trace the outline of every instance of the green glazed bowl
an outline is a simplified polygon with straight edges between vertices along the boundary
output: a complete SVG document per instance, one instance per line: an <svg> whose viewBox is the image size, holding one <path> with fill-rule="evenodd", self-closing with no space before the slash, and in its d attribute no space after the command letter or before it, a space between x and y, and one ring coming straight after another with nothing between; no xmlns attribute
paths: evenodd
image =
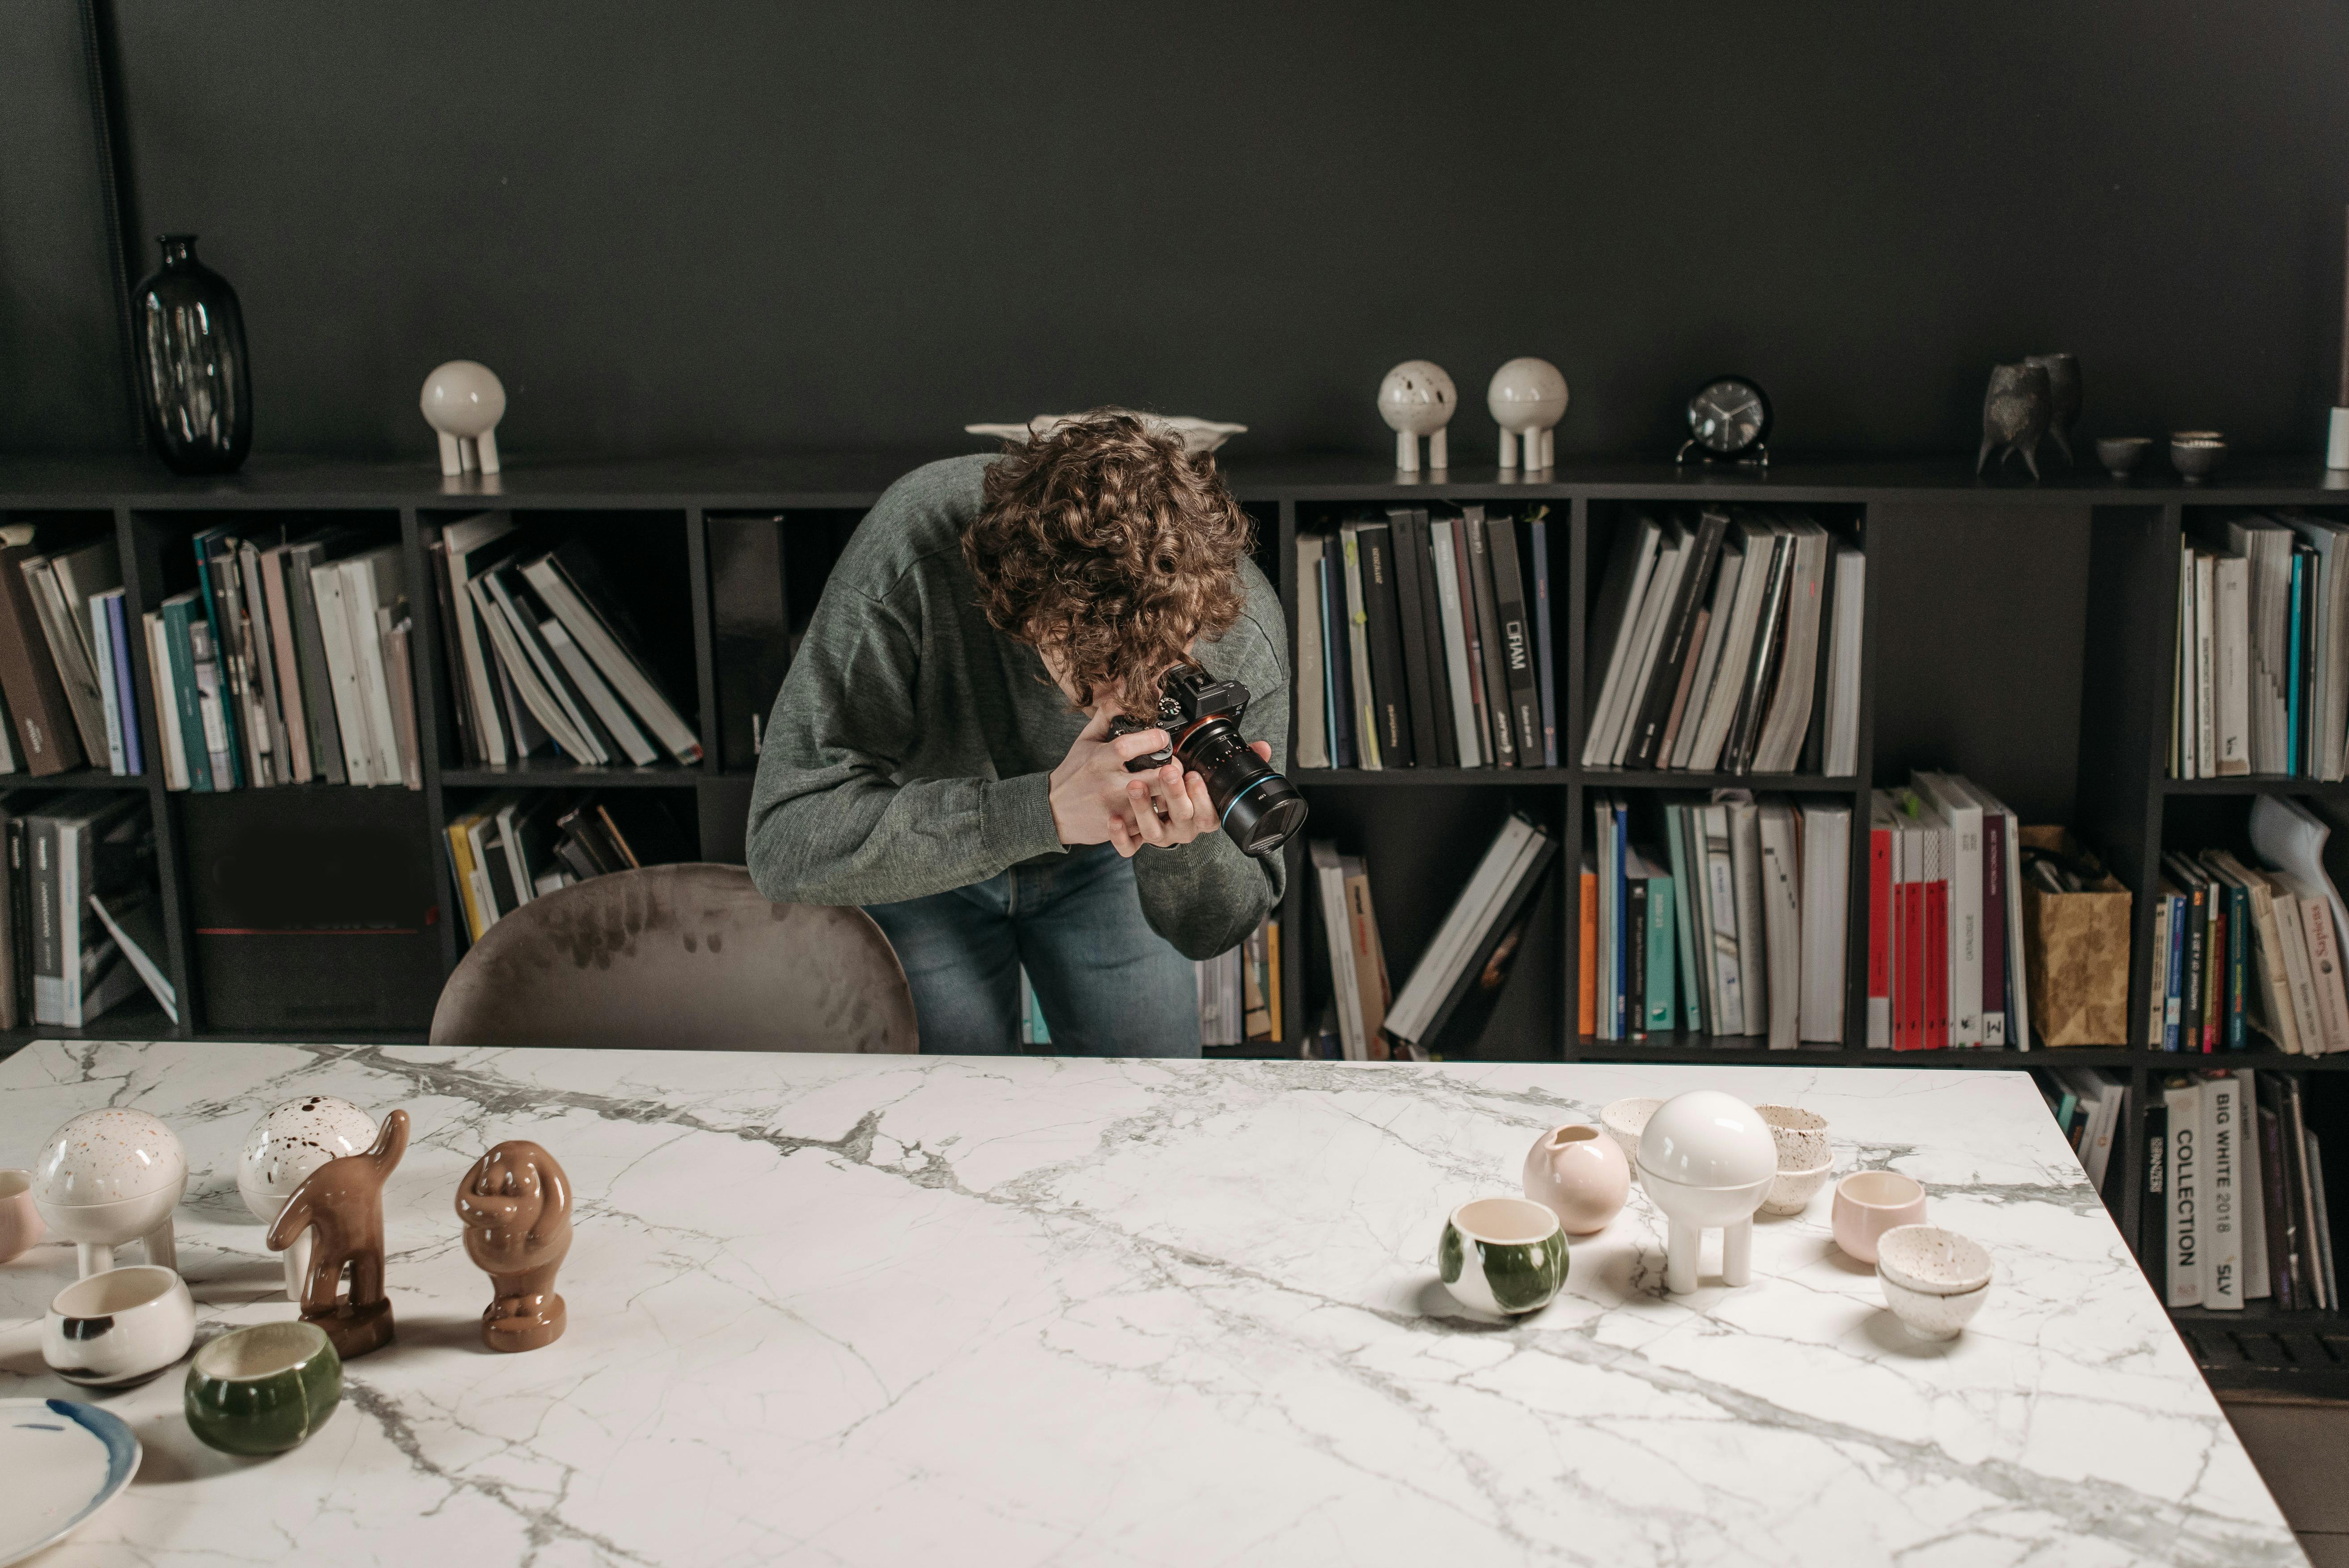
<svg viewBox="0 0 2349 1568"><path fill-rule="evenodd" d="M1568 1243L1556 1213L1546 1205L1520 1197L1477 1199L1456 1209L1446 1222L1439 1247L1439 1274L1444 1286L1461 1304L1484 1312L1510 1315L1533 1312L1547 1305L1561 1290L1568 1271Z"/></svg>
<svg viewBox="0 0 2349 1568"><path fill-rule="evenodd" d="M190 1426L199 1439L214 1449L238 1455L273 1455L296 1447L326 1422L339 1400L342 1382L341 1360L325 1333L314 1325L295 1320L238 1329L211 1340L194 1354L183 1389L183 1407Z"/></svg>

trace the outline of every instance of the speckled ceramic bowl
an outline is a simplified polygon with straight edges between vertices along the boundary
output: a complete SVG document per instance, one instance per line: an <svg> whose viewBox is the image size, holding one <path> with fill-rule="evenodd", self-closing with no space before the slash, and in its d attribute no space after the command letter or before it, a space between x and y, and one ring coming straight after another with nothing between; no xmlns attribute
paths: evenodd
<svg viewBox="0 0 2349 1568"><path fill-rule="evenodd" d="M1624 1098L1609 1103L1601 1111L1601 1124L1621 1149L1636 1172L1636 1157L1639 1142L1649 1120L1662 1101L1659 1097Z"/></svg>
<svg viewBox="0 0 2349 1568"><path fill-rule="evenodd" d="M2127 479L2138 468L2154 443L2147 437L2100 438L2095 443L2095 451L2099 461L2115 479Z"/></svg>
<svg viewBox="0 0 2349 1568"><path fill-rule="evenodd" d="M1761 1212L1779 1217L1788 1217L1802 1213L1834 1173L1834 1162L1830 1160L1809 1171L1789 1171L1782 1168L1775 1176L1769 1192L1761 1204Z"/></svg>
<svg viewBox="0 0 2349 1568"><path fill-rule="evenodd" d="M1994 1271L1992 1256L1980 1244L1955 1233L1931 1225L1913 1224L1891 1228L1877 1239L1877 1269L1888 1306L1911 1333L1931 1341L1953 1338L1977 1315L1986 1299Z"/></svg>
<svg viewBox="0 0 2349 1568"><path fill-rule="evenodd" d="M1568 1242L1555 1212L1542 1203L1514 1196L1475 1200L1454 1210L1445 1224L1438 1248L1439 1276L1450 1294L1465 1305L1483 1312L1511 1315L1535 1312L1555 1298L1566 1280L1568 1264Z"/></svg>
<svg viewBox="0 0 2349 1568"><path fill-rule="evenodd" d="M2227 450L2226 442L2218 432L2207 431L2175 432L2171 438L2170 450L2173 465L2188 481L2199 481L2206 478L2219 466Z"/></svg>
<svg viewBox="0 0 2349 1568"><path fill-rule="evenodd" d="M1809 1171L1831 1161L1827 1119L1800 1108L1779 1105L1758 1105L1753 1109L1769 1129L1776 1150L1779 1171Z"/></svg>

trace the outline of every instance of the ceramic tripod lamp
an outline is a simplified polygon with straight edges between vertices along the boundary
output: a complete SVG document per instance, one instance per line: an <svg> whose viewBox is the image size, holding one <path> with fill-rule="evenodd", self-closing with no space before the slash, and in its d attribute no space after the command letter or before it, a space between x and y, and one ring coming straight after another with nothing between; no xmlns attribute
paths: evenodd
<svg viewBox="0 0 2349 1568"><path fill-rule="evenodd" d="M1713 1228L1723 1231L1723 1283L1737 1287L1750 1283L1753 1217L1776 1181L1778 1158L1772 1130L1752 1107L1720 1090L1694 1090L1664 1101L1648 1119L1638 1142L1637 1160L1644 1190L1669 1220L1666 1288L1674 1295L1695 1291L1702 1232Z"/></svg>
<svg viewBox="0 0 2349 1568"><path fill-rule="evenodd" d="M32 1195L35 1207L48 1230L77 1243L78 1275L86 1277L115 1268L114 1249L134 1241L144 1241L147 1263L176 1271L177 1262L173 1213L185 1187L189 1169L183 1147L171 1129L152 1114L129 1108L110 1107L78 1115L54 1133L35 1163Z"/></svg>

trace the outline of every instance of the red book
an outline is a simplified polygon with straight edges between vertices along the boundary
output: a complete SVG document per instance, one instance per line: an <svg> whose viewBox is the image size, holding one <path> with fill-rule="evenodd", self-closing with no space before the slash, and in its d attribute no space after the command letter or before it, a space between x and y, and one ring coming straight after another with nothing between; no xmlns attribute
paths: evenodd
<svg viewBox="0 0 2349 1568"><path fill-rule="evenodd" d="M1892 831L1888 820L1874 821L1870 833L1868 913L1868 1044L1874 1047L1891 1044L1891 954Z"/></svg>
<svg viewBox="0 0 2349 1568"><path fill-rule="evenodd" d="M1926 1042L1928 1048L1940 1048L1949 1045L1950 1023L1950 969L1948 934L1948 882L1942 879L1925 885L1926 939L1925 944Z"/></svg>
<svg viewBox="0 0 2349 1568"><path fill-rule="evenodd" d="M1899 994L1907 1050L1926 1049L1923 974L1925 960L1924 885L1911 879L1902 885L1902 943Z"/></svg>

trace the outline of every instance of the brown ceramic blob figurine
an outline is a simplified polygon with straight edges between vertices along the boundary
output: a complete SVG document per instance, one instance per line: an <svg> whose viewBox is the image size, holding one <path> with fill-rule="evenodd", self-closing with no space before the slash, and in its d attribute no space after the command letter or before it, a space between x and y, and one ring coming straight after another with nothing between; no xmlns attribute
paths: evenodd
<svg viewBox="0 0 2349 1568"><path fill-rule="evenodd" d="M470 1258L492 1277L495 1298L482 1315L482 1336L490 1349L509 1352L533 1350L554 1343L566 1328L566 1304L552 1287L572 1241L570 1189L564 1170L542 1146L526 1140L497 1144L468 1171L456 1193L455 1209L465 1227L464 1246Z"/></svg>
<svg viewBox="0 0 2349 1568"><path fill-rule="evenodd" d="M394 1336L393 1314L384 1290L382 1187L404 1153L409 1132L407 1112L396 1109L386 1115L375 1144L361 1153L336 1158L316 1169L294 1189L266 1236L267 1246L282 1252L307 1227L316 1229L311 1264L304 1290L301 1318L324 1329L341 1358L348 1359L388 1344ZM347 1264L352 1281L347 1299L338 1299L339 1281Z"/></svg>

